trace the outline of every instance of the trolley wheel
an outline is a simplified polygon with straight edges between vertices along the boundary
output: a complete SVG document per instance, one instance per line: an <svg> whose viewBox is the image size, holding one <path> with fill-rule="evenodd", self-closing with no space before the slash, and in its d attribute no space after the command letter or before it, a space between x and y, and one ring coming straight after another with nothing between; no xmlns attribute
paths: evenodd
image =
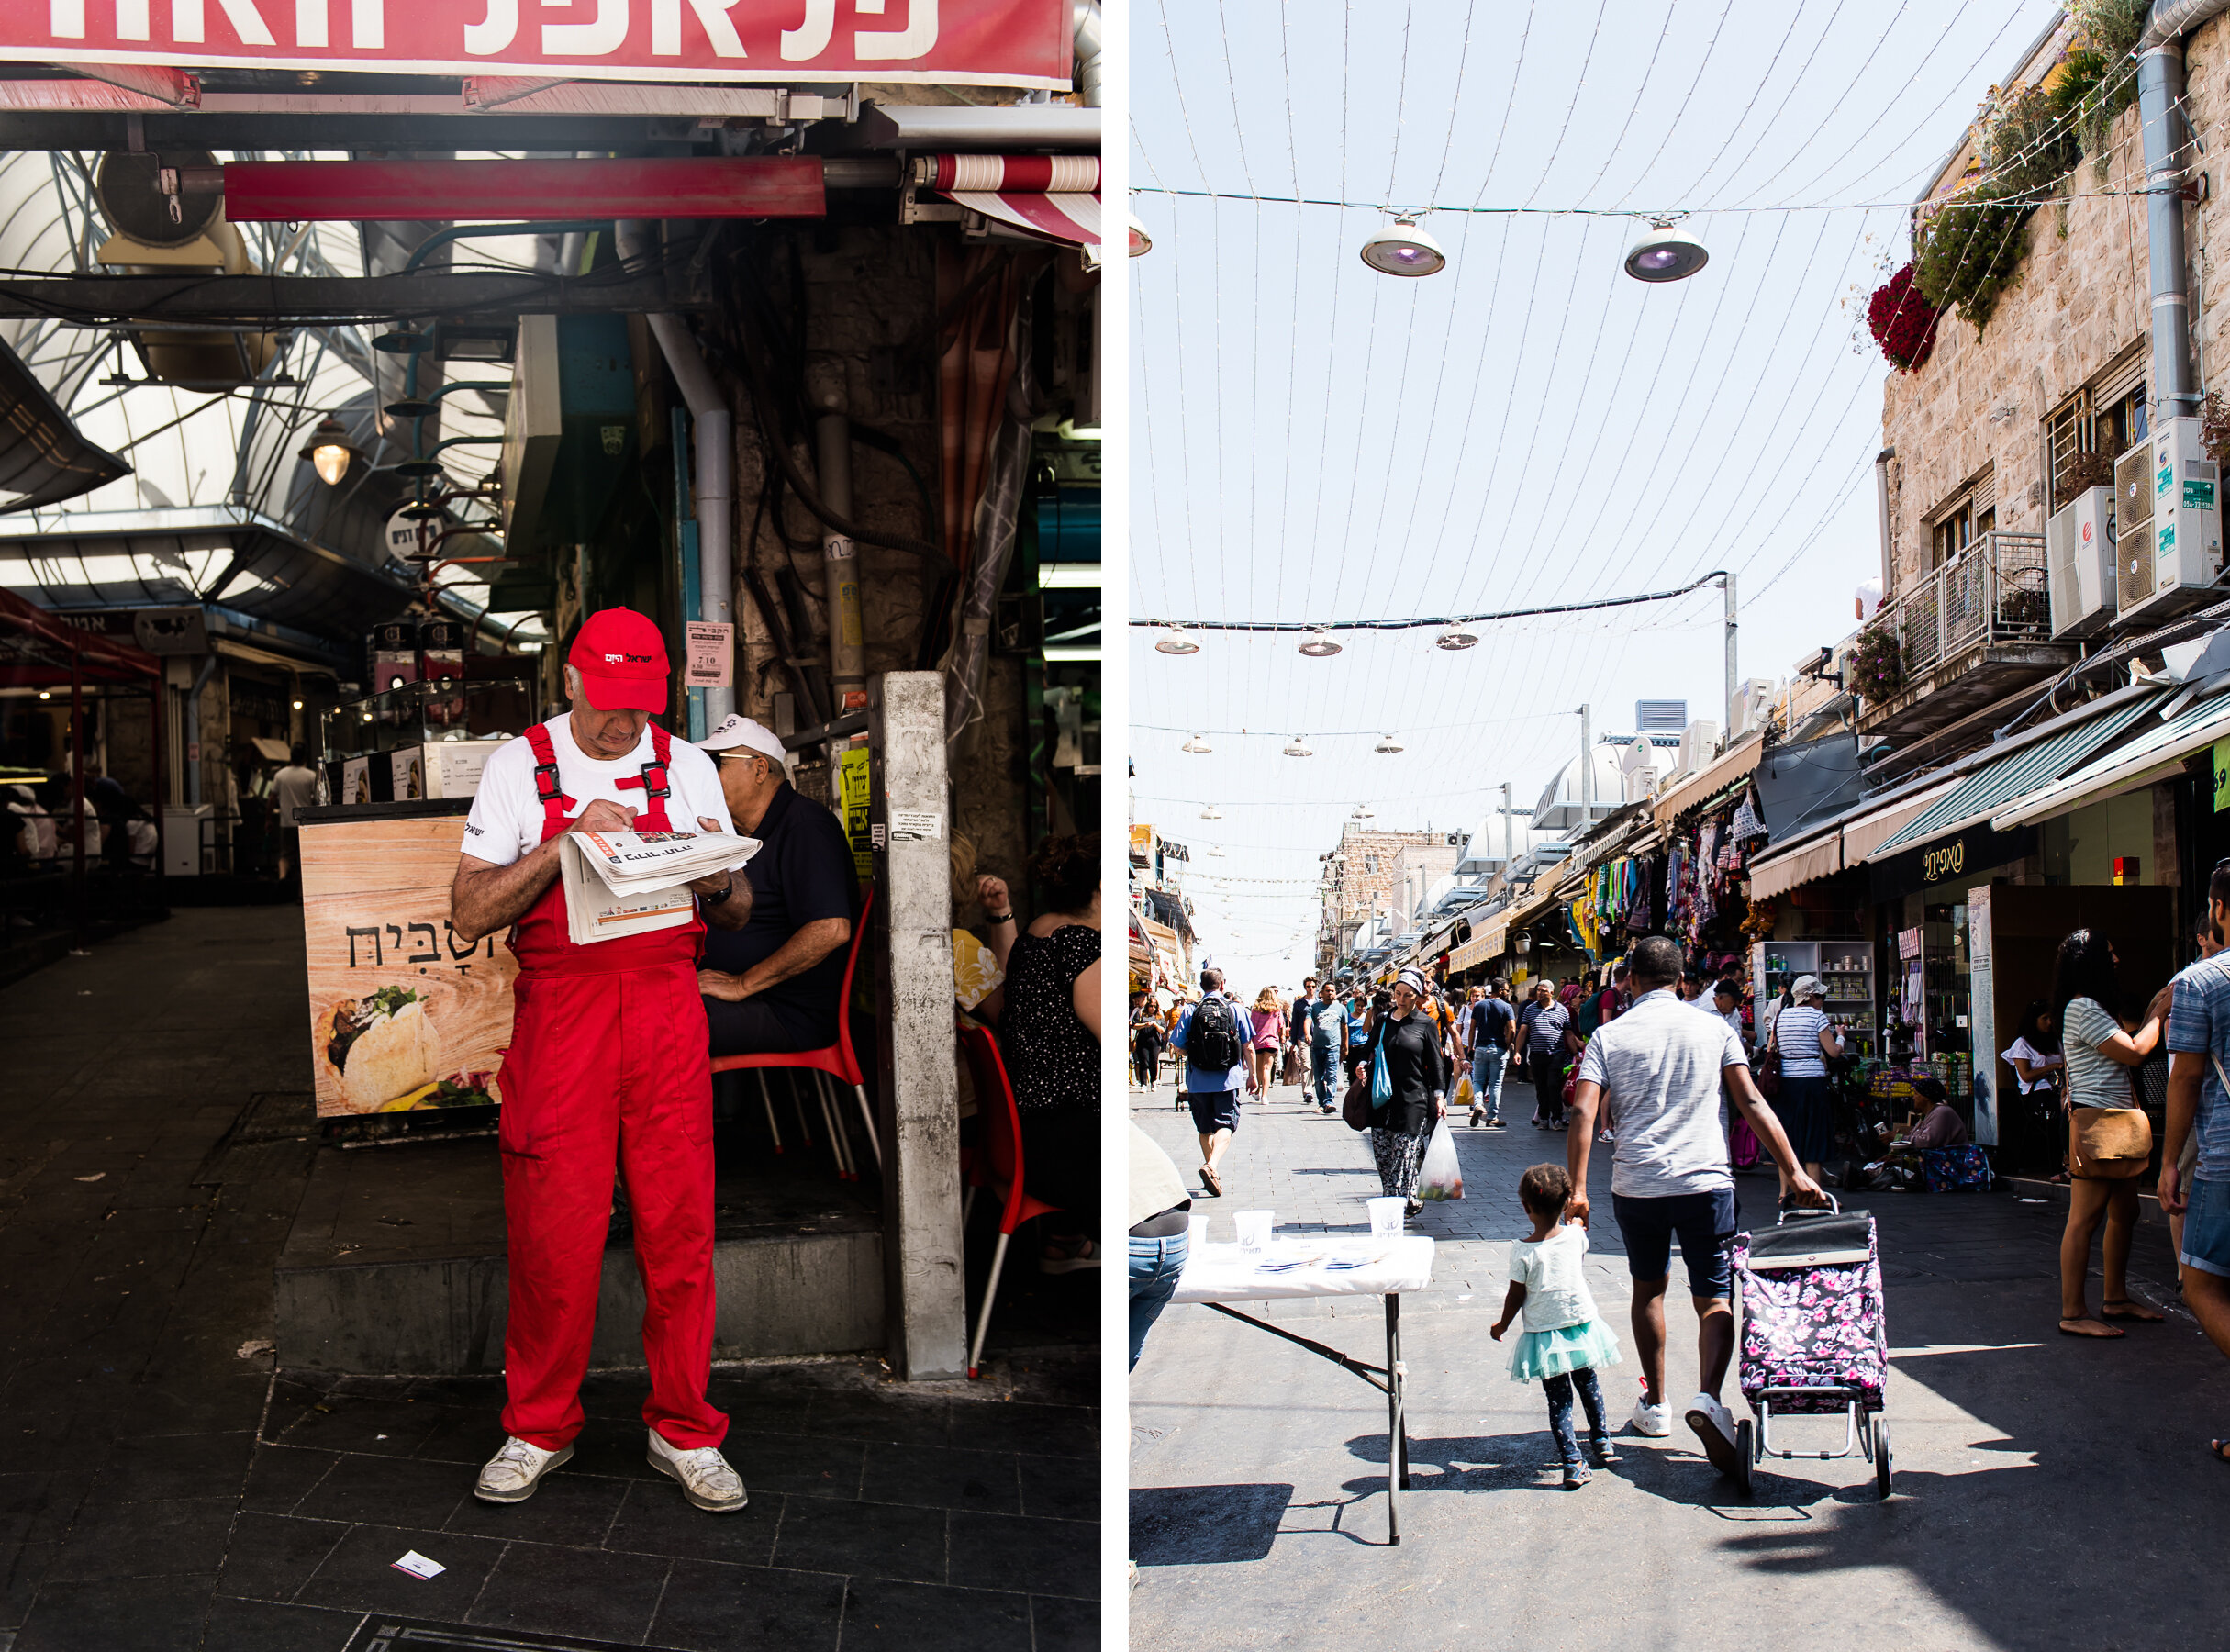
<svg viewBox="0 0 2230 1652"><path fill-rule="evenodd" d="M1746 1496L1753 1492L1753 1468L1758 1457L1755 1423L1749 1419L1738 1422L1736 1442L1739 1463L1736 1479L1741 1490Z"/></svg>
<svg viewBox="0 0 2230 1652"><path fill-rule="evenodd" d="M1887 1425L1878 1417L1873 1425L1875 1450L1875 1477L1879 1496L1886 1501L1892 1493L1891 1456Z"/></svg>

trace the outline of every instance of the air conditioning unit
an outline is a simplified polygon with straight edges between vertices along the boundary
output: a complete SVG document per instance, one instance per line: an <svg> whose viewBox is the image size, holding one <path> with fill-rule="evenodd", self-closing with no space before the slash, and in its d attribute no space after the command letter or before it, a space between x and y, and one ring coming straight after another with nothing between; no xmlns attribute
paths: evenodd
<svg viewBox="0 0 2230 1652"><path fill-rule="evenodd" d="M1635 725L1638 732L1678 732L1687 723L1687 702L1683 700L1637 700L1635 709Z"/></svg>
<svg viewBox="0 0 2230 1652"><path fill-rule="evenodd" d="M2115 617L2117 603L2114 550L2114 490L2102 486L2086 489L2046 520L2046 543L2051 634L2056 639L2078 639L2090 636L2108 626Z"/></svg>
<svg viewBox="0 0 2230 1652"><path fill-rule="evenodd" d="M1772 679L1752 678L1738 686L1730 710L1729 734L1731 739L1738 740L1762 730L1768 720L1772 704L1778 694L1778 685Z"/></svg>
<svg viewBox="0 0 2230 1652"><path fill-rule="evenodd" d="M2115 552L2120 617L2156 620L2202 606L2217 596L2224 563L2218 505L2219 469L2202 446L2202 419L2185 417L2159 421L2150 437L2117 461ZM2145 519L2141 530L2131 513L2133 458L2146 453L2150 489L2142 505Z"/></svg>
<svg viewBox="0 0 2230 1652"><path fill-rule="evenodd" d="M1699 720L1689 723L1682 733L1674 778L1681 778L1699 772L1711 762L1715 753L1719 735L1718 724L1707 720Z"/></svg>

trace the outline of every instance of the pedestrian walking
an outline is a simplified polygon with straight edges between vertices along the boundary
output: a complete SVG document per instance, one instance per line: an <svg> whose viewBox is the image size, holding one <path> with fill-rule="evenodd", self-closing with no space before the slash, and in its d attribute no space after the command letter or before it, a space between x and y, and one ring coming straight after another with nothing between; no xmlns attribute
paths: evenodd
<svg viewBox="0 0 2230 1652"><path fill-rule="evenodd" d="M1681 967L1680 951L1669 939L1652 935L1636 943L1632 954L1633 1008L1591 1039L1580 1061L1566 1155L1572 1187L1568 1215L1585 1227L1590 1214L1587 1176L1597 1111L1608 1102L1619 1121L1611 1178L1612 1206L1633 1278L1632 1328L1643 1370L1643 1390L1630 1422L1639 1434L1661 1438L1671 1432L1665 1393L1665 1305L1671 1243L1678 1237L1699 1323L1699 1389L1685 1415L1715 1468L1733 1478L1740 1466L1734 1420L1719 1398L1734 1349L1731 1254L1739 1215L1720 1103L1722 1085L1779 1168L1790 1198L1798 1205L1822 1206L1826 1197L1794 1157L1788 1138L1755 1087L1740 1040L1725 1025L1681 1002L1673 989Z"/></svg>
<svg viewBox="0 0 2230 1652"><path fill-rule="evenodd" d="M1317 977L1306 976L1301 989L1287 1009L1285 1080L1302 1089L1305 1100L1310 1083L1309 1061L1311 1052L1311 1041L1309 1030L1310 1008L1317 1000Z"/></svg>
<svg viewBox="0 0 2230 1652"><path fill-rule="evenodd" d="M2210 912L2200 919L2193 929L2198 959L2175 977L2170 986L2180 994L2186 989L2187 977L2192 977L2199 966L2224 951L2224 933ZM2189 1189L2195 1172L2200 1132L2194 1127L2184 1132L2180 1151L2169 1152L2165 1145L2169 1133L2165 1116L2162 1127L2164 1148L2161 1162L2164 1171L2172 1164L2177 1173L2180 1190ZM2171 1247L2180 1258L2179 1273L2180 1286L2189 1291L2189 1268L2181 1264L2184 1214L2163 1200L2170 1231ZM2171 1054L2170 1081L2173 1085L2174 1019L2171 1012L2168 1044ZM2191 989L2201 990L2206 984L2193 977ZM2201 1052L2185 1052L2195 1056Z"/></svg>
<svg viewBox="0 0 2230 1652"><path fill-rule="evenodd" d="M1332 981L1324 980L1318 988L1318 996L1308 1003L1301 1021L1310 1060L1316 1101L1321 1113L1330 1115L1338 1108L1333 1097L1333 1079L1342 1071L1347 1044L1347 1015L1335 996Z"/></svg>
<svg viewBox="0 0 2230 1652"><path fill-rule="evenodd" d="M1780 1052L1782 1083L1770 1104L1807 1175L1817 1180L1823 1162L1832 1151L1834 1130L1826 1060L1845 1054L1841 1034L1824 1012L1825 988L1816 977L1804 974L1790 984L1793 1004L1779 1015L1767 1046Z"/></svg>
<svg viewBox="0 0 2230 1652"><path fill-rule="evenodd" d="M1566 1220L1573 1185L1565 1167L1544 1162L1525 1170L1519 1183L1519 1200L1533 1227L1529 1238L1512 1243L1509 1285L1501 1315L1489 1333L1497 1342L1522 1310L1524 1328L1512 1347L1509 1369L1513 1381L1541 1381L1549 1409L1551 1432L1559 1453L1566 1490L1587 1483L1591 1472L1582 1461L1571 1418L1575 1390L1586 1412L1596 1467L1605 1467L1618 1460L1608 1428L1597 1371L1621 1362L1616 1334L1601 1321L1584 1278L1582 1264L1589 1246L1586 1229Z"/></svg>
<svg viewBox="0 0 2230 1652"><path fill-rule="evenodd" d="M1140 994L1134 1003L1131 1025L1134 1074L1137 1086L1150 1092L1157 1087L1161 1047L1164 1035L1162 1021L1154 1007L1150 994Z"/></svg>
<svg viewBox="0 0 2230 1652"><path fill-rule="evenodd" d="M1278 1077L1278 1059L1284 1038L1285 1009L1275 989L1266 986L1261 989L1247 1018L1249 1025L1247 1055L1248 1089L1266 1101Z"/></svg>
<svg viewBox="0 0 2230 1652"><path fill-rule="evenodd" d="M1553 981L1544 977L1534 983L1533 1001L1521 1012L1520 1020L1524 1040L1524 1052L1536 1098L1534 1128L1563 1130L1562 1089L1567 1034L1572 1027L1572 1011L1557 999Z"/></svg>
<svg viewBox="0 0 2230 1652"><path fill-rule="evenodd" d="M1422 973L1412 967L1401 969L1391 993L1391 1010L1375 1019L1358 1060L1372 1083L1371 1146L1384 1197L1402 1197L1411 1216L1423 1210L1414 1192L1425 1140L1436 1122L1445 1114L1449 1076L1435 1021L1423 1005L1428 987Z"/></svg>
<svg viewBox="0 0 2230 1652"><path fill-rule="evenodd" d="M1715 983L1712 990L1712 1010L1734 1032L1739 1041L1745 1038L1745 1031L1741 1011L1741 988L1733 979L1722 978Z"/></svg>
<svg viewBox="0 0 2230 1652"><path fill-rule="evenodd" d="M1474 1098L1470 1124L1497 1132L1507 1129L1499 1113L1504 1077L1510 1064L1518 1014L1504 994L1504 983L1498 979L1488 987L1471 1010L1468 1051L1474 1084Z"/></svg>
<svg viewBox="0 0 2230 1652"><path fill-rule="evenodd" d="M1202 999L1185 1009L1172 1044L1186 1054L1185 1088L1203 1152L1200 1176L1205 1190L1215 1198L1223 1194L1219 1165L1239 1126L1240 1091L1247 1082L1246 1044L1250 1024L1245 1011L1223 991L1224 976L1213 967L1201 972Z"/></svg>
<svg viewBox="0 0 2230 1652"><path fill-rule="evenodd" d="M2138 1211L2137 1183L2150 1152L2150 1129L2124 1069L2135 1068L2152 1054L2161 1035L2169 988L2156 997L2140 1026L2126 1029L2107 1007L2119 1002L2118 958L2108 936L2086 927L2065 937L2056 955L2054 1005L2067 1066L2071 1181L2069 1208L2059 1256L2061 1310L2058 1329L2064 1334L2113 1340L2126 1334L2106 1321L2159 1321L2161 1314L2129 1298L2125 1267ZM2100 1315L2093 1317L2087 1307L2087 1281L2092 1239L2102 1229L2102 1295Z"/></svg>
<svg viewBox="0 0 2230 1652"><path fill-rule="evenodd" d="M2182 1269L2184 1300L2218 1351L2230 1356L2230 1088L2224 1088L2230 1048L2230 952L2218 952L2179 976L2169 1034L2171 1065L2158 1190L2162 1209L2182 1218L2178 1255ZM2230 863L2222 863L2212 873L2208 912L2217 936L2230 927ZM2230 1441L2215 1437L2208 1445L2215 1457L2230 1462ZM2187 1156L2186 1144L2195 1140L2197 1147Z"/></svg>

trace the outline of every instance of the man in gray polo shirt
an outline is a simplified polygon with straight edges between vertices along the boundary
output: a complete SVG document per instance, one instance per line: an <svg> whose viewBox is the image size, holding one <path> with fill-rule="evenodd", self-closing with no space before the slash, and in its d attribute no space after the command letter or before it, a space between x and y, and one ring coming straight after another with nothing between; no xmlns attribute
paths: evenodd
<svg viewBox="0 0 2230 1652"><path fill-rule="evenodd" d="M1671 1432L1665 1393L1666 1311L1671 1243L1678 1237L1700 1323L1700 1389L1685 1415L1716 1468L1732 1477L1738 1466L1734 1420L1719 1398L1734 1347L1730 1252L1739 1216L1720 1104L1722 1084L1776 1163L1794 1203L1821 1206L1826 1198L1796 1160L1779 1123L1755 1088L1740 1038L1715 1017L1699 1015L1672 990L1681 972L1680 952L1672 941L1654 935L1636 944L1630 961L1633 1006L1591 1036L1578 1071L1567 1160L1575 1192L1567 1214L1586 1225L1589 1210L1587 1174L1597 1111L1606 1101L1616 1128L1611 1183L1613 1209L1633 1276L1632 1326L1645 1385L1631 1421L1636 1434L1661 1438Z"/></svg>

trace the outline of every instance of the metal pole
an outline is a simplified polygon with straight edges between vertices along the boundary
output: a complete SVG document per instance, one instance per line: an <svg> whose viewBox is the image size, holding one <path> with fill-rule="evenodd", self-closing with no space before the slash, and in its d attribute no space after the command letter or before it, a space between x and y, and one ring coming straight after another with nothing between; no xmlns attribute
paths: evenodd
<svg viewBox="0 0 2230 1652"><path fill-rule="evenodd" d="M84 703L83 692L82 656L73 647L72 661L72 828L74 849L74 893L76 943L78 951L85 950L87 865L84 828L85 805L84 758Z"/></svg>
<svg viewBox="0 0 2230 1652"><path fill-rule="evenodd" d="M1506 781L1501 786L1503 802L1502 806L1505 874L1505 886L1507 888L1514 859L1512 814L1512 785Z"/></svg>
<svg viewBox="0 0 2230 1652"><path fill-rule="evenodd" d="M852 539L823 527L822 540L831 674L838 715L865 708L866 702L863 616L857 549ZM851 519L853 508L849 428L842 374L833 363L822 363L808 371L808 389L814 407L818 479L824 503L837 517Z"/></svg>
<svg viewBox="0 0 2230 1652"><path fill-rule="evenodd" d="M2147 201L2148 256L2151 293L2151 363L2149 389L2156 420L2197 413L2199 397L2191 374L2190 320L2181 180L2183 146L2172 129L2184 92L2185 68L2180 39L2169 39L2144 50L2138 61L2138 87Z"/></svg>
<svg viewBox="0 0 2230 1652"><path fill-rule="evenodd" d="M1578 791L1581 809L1580 831L1585 832L1593 824L1594 793L1594 777L1592 761L1592 737L1591 705L1583 704L1578 712L1581 721L1581 741Z"/></svg>
<svg viewBox="0 0 2230 1652"><path fill-rule="evenodd" d="M1725 720L1723 726L1731 730L1734 722L1734 709L1738 681L1738 635L1736 586L1735 576L1730 572L1724 576L1723 586L1724 668L1725 685Z"/></svg>
<svg viewBox="0 0 2230 1652"><path fill-rule="evenodd" d="M1406 1488L1408 1478L1399 1344L1399 1298L1398 1292L1388 1292L1383 1299L1385 1312L1387 1390L1388 1408L1388 1475L1389 1546L1399 1546L1401 1541L1399 1525L1399 1492Z"/></svg>

